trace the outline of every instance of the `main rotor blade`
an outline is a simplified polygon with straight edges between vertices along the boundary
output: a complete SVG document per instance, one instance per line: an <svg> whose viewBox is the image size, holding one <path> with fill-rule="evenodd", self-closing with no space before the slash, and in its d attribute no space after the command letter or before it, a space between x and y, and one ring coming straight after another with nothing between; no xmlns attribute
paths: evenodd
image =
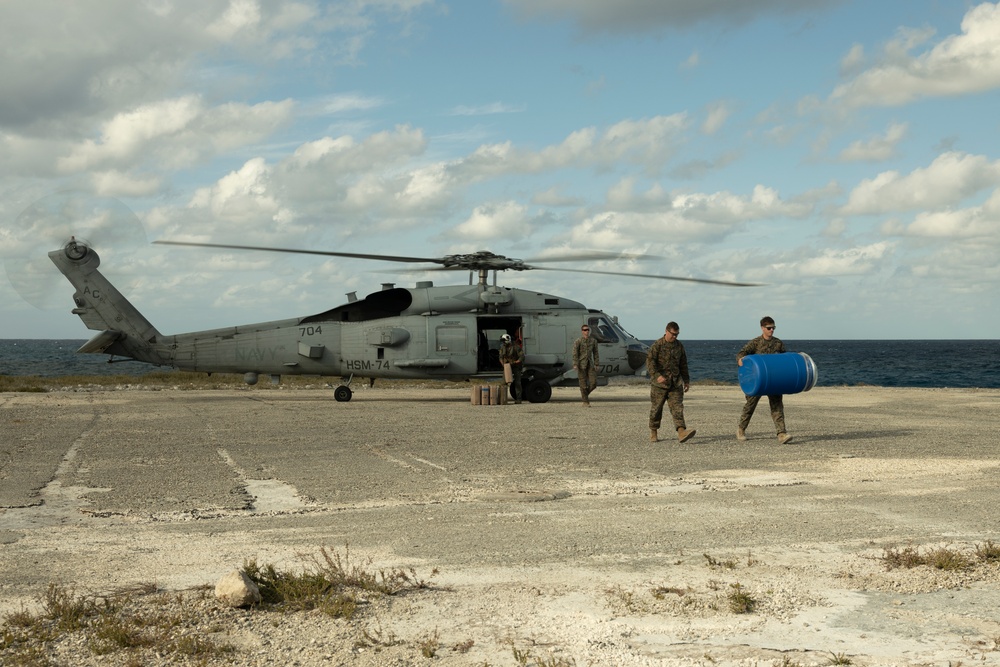
<svg viewBox="0 0 1000 667"><path fill-rule="evenodd" d="M527 259L523 260L527 265L536 261L543 262L558 262L610 260L660 260L665 259L660 256L645 254L601 251L583 251L574 254L539 257L532 259ZM527 268L536 268L529 265Z"/></svg>
<svg viewBox="0 0 1000 667"><path fill-rule="evenodd" d="M411 270L411 272L473 270L541 270L597 274L745 287L760 286L759 284L693 278L582 269L569 269L534 265L522 260L515 260L485 251L463 255L450 255L440 258L415 257L271 247L158 240L153 243L164 245L225 249L250 250L389 261L411 263L429 263L442 265L433 269ZM595 251L584 251L575 254L541 258L541 261L552 262L620 259L663 259L652 255Z"/></svg>
<svg viewBox="0 0 1000 667"><path fill-rule="evenodd" d="M326 256L331 256L362 259L369 259L411 263L416 262L427 262L440 264L443 260L439 258L410 257L372 254L351 253L328 251L267 247L238 245L157 240L152 243L164 245L246 250L252 250Z"/></svg>
<svg viewBox="0 0 1000 667"><path fill-rule="evenodd" d="M764 286L761 284L724 281L718 280L671 276L667 276L652 274L644 274L582 269L569 269L552 267L532 266L531 268L535 270L543 270L565 272L572 272L596 274L643 278L667 280L740 287L751 287Z"/></svg>

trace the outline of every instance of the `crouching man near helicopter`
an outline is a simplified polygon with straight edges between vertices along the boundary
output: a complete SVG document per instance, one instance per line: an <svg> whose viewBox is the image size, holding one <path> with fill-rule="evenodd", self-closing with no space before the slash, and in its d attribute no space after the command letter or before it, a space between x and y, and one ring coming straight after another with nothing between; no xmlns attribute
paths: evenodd
<svg viewBox="0 0 1000 667"><path fill-rule="evenodd" d="M523 350L519 344L512 341L511 335L506 333L501 336L502 342L499 351L499 361L503 364L509 364L511 369L513 392L516 405L521 403L523 387L522 384L522 372L525 355Z"/></svg>
<svg viewBox="0 0 1000 667"><path fill-rule="evenodd" d="M647 354L647 371L651 381L651 406L649 418L650 442L658 442L658 430L660 426L664 404L668 405L679 442L684 442L694 436L696 431L686 429L683 411L683 396L690 388L690 379L686 354L683 344L677 338L679 334L679 325L673 321L666 324L665 335L652 344Z"/></svg>
<svg viewBox="0 0 1000 667"><path fill-rule="evenodd" d="M597 370L599 363L599 353L597 340L590 338L590 328L588 324L584 324L581 329L581 337L574 342L573 349L573 368L577 370L583 405L589 407L589 395L597 387Z"/></svg>

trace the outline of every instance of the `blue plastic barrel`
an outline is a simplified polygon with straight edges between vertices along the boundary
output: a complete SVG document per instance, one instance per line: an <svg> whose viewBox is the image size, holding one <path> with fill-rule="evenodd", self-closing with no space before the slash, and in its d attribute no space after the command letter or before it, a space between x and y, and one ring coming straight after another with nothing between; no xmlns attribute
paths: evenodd
<svg viewBox="0 0 1000 667"><path fill-rule="evenodd" d="M744 357L738 371L739 383L742 391L749 396L758 396L797 393L810 390L816 383L818 376L817 366L806 353L781 353L777 354L749 355Z"/></svg>

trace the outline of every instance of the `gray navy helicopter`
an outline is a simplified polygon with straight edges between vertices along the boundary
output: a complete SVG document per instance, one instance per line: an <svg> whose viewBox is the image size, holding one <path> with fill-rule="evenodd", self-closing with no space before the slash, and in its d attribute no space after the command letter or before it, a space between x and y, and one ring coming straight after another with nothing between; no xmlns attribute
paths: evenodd
<svg viewBox="0 0 1000 667"><path fill-rule="evenodd" d="M255 385L262 374L277 383L282 375L326 376L342 379L333 392L337 402L351 401L353 379L428 379L458 381L497 379L504 374L498 356L501 335L509 334L524 347L523 396L532 403L547 403L555 386L576 386L578 382L571 358L573 344L583 324L588 324L600 347L599 385L614 376L632 376L645 367L647 346L627 331L612 316L566 298L530 290L497 286L496 272L534 270L567 271L739 286L752 284L703 279L541 266L485 251L429 258L170 241L155 241L166 245L291 253L438 265L435 270L470 272L469 285L436 286L430 281L417 282L411 289L384 283L382 289L360 299L352 292L345 304L309 316L172 335L161 334L99 271L99 254L87 243L72 237L63 247L47 254L75 288L73 311L96 335L76 352L110 355L109 362L132 360L192 372L244 374L245 383ZM550 262L608 259L650 259L644 255L592 252L545 259Z"/></svg>

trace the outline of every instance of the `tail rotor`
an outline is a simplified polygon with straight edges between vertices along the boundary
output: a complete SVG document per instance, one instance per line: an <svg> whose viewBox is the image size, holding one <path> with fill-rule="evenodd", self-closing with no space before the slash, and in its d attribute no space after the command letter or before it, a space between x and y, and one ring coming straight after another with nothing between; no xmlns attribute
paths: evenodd
<svg viewBox="0 0 1000 667"><path fill-rule="evenodd" d="M67 305L60 275L46 254L54 248L64 246L72 239L84 246L101 248L101 255L107 258L108 274L126 295L142 280L134 265L135 251L148 243L144 228L135 213L120 200L74 191L60 191L37 200L22 211L9 228L0 230L4 243L1 252L7 279L24 301L40 310L51 309Z"/></svg>

